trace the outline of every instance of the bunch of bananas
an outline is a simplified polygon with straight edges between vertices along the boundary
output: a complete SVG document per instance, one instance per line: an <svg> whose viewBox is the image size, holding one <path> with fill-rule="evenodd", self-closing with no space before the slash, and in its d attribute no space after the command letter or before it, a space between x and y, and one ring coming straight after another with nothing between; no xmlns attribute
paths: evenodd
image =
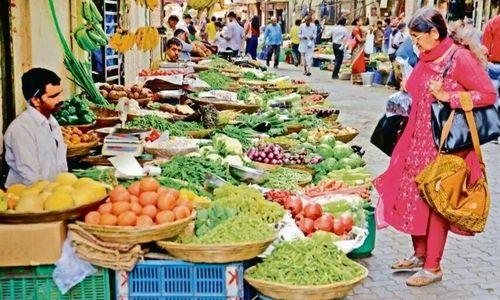
<svg viewBox="0 0 500 300"><path fill-rule="evenodd" d="M115 50L116 51L122 53L124 53L132 49L136 41L135 34L132 32L125 30L118 29L110 39L109 44L109 46Z"/></svg>
<svg viewBox="0 0 500 300"><path fill-rule="evenodd" d="M135 40L137 47L138 50L144 51L148 51L152 50L159 44L160 38L157 28L145 26L146 27L142 27L138 28L135 34Z"/></svg>
<svg viewBox="0 0 500 300"><path fill-rule="evenodd" d="M74 33L74 37L78 45L84 50L90 52L98 49L102 46L106 46L108 42L108 38L106 34L100 24L103 20L102 16L96 6L92 0L83 0L82 5L81 14L86 23L81 25L77 27Z"/></svg>
<svg viewBox="0 0 500 300"><path fill-rule="evenodd" d="M144 5L151 10L154 10L159 5L158 0L136 0L136 4L139 6L144 6Z"/></svg>

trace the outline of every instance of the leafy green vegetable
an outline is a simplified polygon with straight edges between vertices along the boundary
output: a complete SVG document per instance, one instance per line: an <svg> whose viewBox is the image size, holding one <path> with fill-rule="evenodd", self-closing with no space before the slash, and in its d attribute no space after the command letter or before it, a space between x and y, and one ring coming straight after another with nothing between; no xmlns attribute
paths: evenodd
<svg viewBox="0 0 500 300"><path fill-rule="evenodd" d="M206 70L208 71L203 71L199 73L199 78L206 82L211 88L216 89L220 89L224 90L227 89L234 80L227 76L223 75L220 71L216 70Z"/></svg>
<svg viewBox="0 0 500 300"><path fill-rule="evenodd" d="M93 123L96 119L95 113L91 110L86 101L79 96L74 95L68 100L64 101L61 109L54 114L54 116L60 125L78 125L89 124Z"/></svg>
<svg viewBox="0 0 500 300"><path fill-rule="evenodd" d="M353 151L350 146L344 143L338 141L333 149L334 153L334 157L338 160L340 160L343 158L349 157L352 153L353 155Z"/></svg>
<svg viewBox="0 0 500 300"><path fill-rule="evenodd" d="M246 216L238 216L225 221L219 225L210 230L207 230L202 236L180 237L178 240L183 243L196 244L231 244L263 241L272 238L275 234L275 230L270 226L259 218Z"/></svg>
<svg viewBox="0 0 500 300"><path fill-rule="evenodd" d="M301 184L309 183L312 179L312 175L305 171L288 168L283 167L279 167L272 171L271 171L267 177L267 182L265 182L263 186L267 188L285 190L297 190Z"/></svg>
<svg viewBox="0 0 500 300"><path fill-rule="evenodd" d="M233 209L228 208L218 205L214 205L209 209L202 209L197 211L195 223L195 234L199 237L206 234L211 230L216 227L223 222L233 217L235 213Z"/></svg>
<svg viewBox="0 0 500 300"><path fill-rule="evenodd" d="M246 126L226 125L225 127L214 132L217 134L221 133L232 138L239 140L243 147L243 150L247 150L252 146L252 142L251 139L256 136L257 132L250 128Z"/></svg>
<svg viewBox="0 0 500 300"><path fill-rule="evenodd" d="M348 281L364 274L364 269L350 259L336 246L327 238L322 235L314 235L310 238L291 242L286 242L278 244L272 253L247 274L249 278L263 280L278 283L301 286L308 285L325 285L337 282Z"/></svg>
<svg viewBox="0 0 500 300"><path fill-rule="evenodd" d="M148 129L154 128L161 132L169 131L170 135L175 136L184 136L190 131L196 131L204 129L203 125L197 122L190 122L180 121L172 122L162 117L155 115L148 115L144 116L137 117L130 121L126 123L127 128Z"/></svg>
<svg viewBox="0 0 500 300"><path fill-rule="evenodd" d="M284 215L284 210L279 204L265 200L261 192L245 185L236 186L230 185L225 185L214 190L214 204L230 208L235 210L238 217L243 216L247 216L259 218L268 223L274 223L281 220Z"/></svg>

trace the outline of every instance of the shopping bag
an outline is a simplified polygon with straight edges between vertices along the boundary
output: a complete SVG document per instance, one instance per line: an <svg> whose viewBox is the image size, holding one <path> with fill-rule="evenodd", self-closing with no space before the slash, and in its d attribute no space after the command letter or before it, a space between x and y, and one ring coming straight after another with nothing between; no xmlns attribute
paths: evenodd
<svg viewBox="0 0 500 300"><path fill-rule="evenodd" d="M366 54L370 54L374 53L374 35L371 33L367 35L365 43L365 52Z"/></svg>

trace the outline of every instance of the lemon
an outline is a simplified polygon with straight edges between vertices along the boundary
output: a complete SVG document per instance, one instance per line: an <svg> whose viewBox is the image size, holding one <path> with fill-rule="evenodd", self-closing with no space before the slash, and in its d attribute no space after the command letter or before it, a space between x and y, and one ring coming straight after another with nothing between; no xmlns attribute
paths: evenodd
<svg viewBox="0 0 500 300"><path fill-rule="evenodd" d="M60 173L56 178L56 182L58 182L62 184L71 185L75 183L78 179L74 174L70 173Z"/></svg>

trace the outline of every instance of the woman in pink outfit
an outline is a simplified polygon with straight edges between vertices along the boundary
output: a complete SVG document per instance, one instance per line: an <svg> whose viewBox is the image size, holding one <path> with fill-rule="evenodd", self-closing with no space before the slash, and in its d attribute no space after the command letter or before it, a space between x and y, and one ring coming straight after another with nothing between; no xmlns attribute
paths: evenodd
<svg viewBox="0 0 500 300"><path fill-rule="evenodd" d="M374 184L380 196L376 213L378 227L383 228L390 225L398 230L411 235L414 249L413 255L394 264L391 268L399 270L420 270L407 280L407 284L413 286L424 286L442 279L443 274L440 267L440 263L449 230L461 234L467 234L451 228L446 220L432 210L421 196L414 178L437 157L438 151L434 143L431 128L431 104L437 99L448 104L453 108L460 108L460 93L470 93L475 107L481 107L495 104L496 94L483 65L482 53L473 53L467 48L454 42L448 35L446 24L441 14L435 8L422 8L416 12L409 24L410 32L414 43L420 50L419 62L406 82L406 88L413 100L410 116L404 132L395 148L387 171L374 180ZM478 159L472 149L457 154L465 158L472 171L471 182L475 181L482 175ZM447 76L441 81L446 66L450 66Z"/></svg>

